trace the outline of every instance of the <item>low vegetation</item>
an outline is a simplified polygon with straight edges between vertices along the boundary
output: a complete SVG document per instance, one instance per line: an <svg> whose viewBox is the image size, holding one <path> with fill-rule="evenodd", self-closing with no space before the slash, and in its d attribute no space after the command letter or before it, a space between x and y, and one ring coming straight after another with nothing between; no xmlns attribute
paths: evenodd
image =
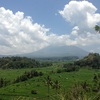
<svg viewBox="0 0 100 100"><path fill-rule="evenodd" d="M27 58L21 57L23 58L17 57L8 57L0 58L0 100L45 100L100 100L100 65L99 67L100 59L100 55L95 53L90 53L90 54L82 59L76 61L60 62L40 62L33 59ZM27 63L27 66L23 67L22 68L24 61L26 66ZM15 64L11 67L9 67L11 63ZM20 66L18 67L16 63L19 63Z"/></svg>

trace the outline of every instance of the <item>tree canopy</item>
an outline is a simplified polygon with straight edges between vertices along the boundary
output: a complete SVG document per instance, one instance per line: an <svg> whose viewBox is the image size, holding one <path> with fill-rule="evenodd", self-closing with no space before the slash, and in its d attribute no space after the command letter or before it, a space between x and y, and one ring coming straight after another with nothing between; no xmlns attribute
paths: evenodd
<svg viewBox="0 0 100 100"><path fill-rule="evenodd" d="M40 62L34 59L29 58L25 57L2 57L4 58L0 58L0 68L7 69L7 68L14 69L18 68L16 69L21 68L28 68L41 67L47 67L52 65L52 63L50 62Z"/></svg>
<svg viewBox="0 0 100 100"><path fill-rule="evenodd" d="M81 67L83 67L87 66L93 68L100 69L100 55L97 53L89 53L89 55L85 57L84 58L79 60L75 62L75 65L77 65Z"/></svg>
<svg viewBox="0 0 100 100"><path fill-rule="evenodd" d="M99 33L100 33L100 26L99 25L95 25L95 31Z"/></svg>

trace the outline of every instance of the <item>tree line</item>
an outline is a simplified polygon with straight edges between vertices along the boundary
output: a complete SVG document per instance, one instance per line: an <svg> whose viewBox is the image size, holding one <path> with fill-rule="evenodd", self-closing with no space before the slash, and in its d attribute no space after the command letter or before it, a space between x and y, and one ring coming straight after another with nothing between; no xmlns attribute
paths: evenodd
<svg viewBox="0 0 100 100"><path fill-rule="evenodd" d="M5 69L9 69L7 68L14 69L24 68L28 68L41 67L47 67L52 65L52 63L50 62L40 62L34 59L25 57L3 57L1 58L0 59L0 68Z"/></svg>
<svg viewBox="0 0 100 100"><path fill-rule="evenodd" d="M32 78L42 76L44 75L44 73L40 71L39 73L37 70L32 70L28 72L25 71L22 75L17 77L17 78L12 81L8 80L4 78L0 78L0 88L3 87L13 84L21 82L26 81Z"/></svg>
<svg viewBox="0 0 100 100"><path fill-rule="evenodd" d="M43 72L39 72L35 70L33 70L29 72L26 72L22 75L17 77L14 81L14 83L18 83L24 81L26 81L34 77L42 76L43 74Z"/></svg>
<svg viewBox="0 0 100 100"><path fill-rule="evenodd" d="M74 65L77 65L81 67L89 67L95 69L100 69L100 55L97 53L89 53L89 55L85 57L84 58L79 60L75 62L74 61Z"/></svg>

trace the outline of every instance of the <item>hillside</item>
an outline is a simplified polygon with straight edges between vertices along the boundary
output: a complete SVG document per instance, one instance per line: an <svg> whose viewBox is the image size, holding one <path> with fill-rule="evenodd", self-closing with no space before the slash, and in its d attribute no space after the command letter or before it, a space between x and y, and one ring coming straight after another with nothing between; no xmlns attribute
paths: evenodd
<svg viewBox="0 0 100 100"><path fill-rule="evenodd" d="M49 46L40 50L30 53L21 55L21 56L32 57L60 57L73 56L83 57L87 55L88 53L88 52L82 49L75 46L60 46L52 45L54 46Z"/></svg>
<svg viewBox="0 0 100 100"><path fill-rule="evenodd" d="M82 59L80 59L80 60L75 62L75 64L81 66L82 67L86 66L96 69L94 68L100 69L100 55L97 53L88 53L90 54Z"/></svg>
<svg viewBox="0 0 100 100"><path fill-rule="evenodd" d="M4 58L0 58L0 68L3 69L17 69L26 68L30 68L43 67L47 67L52 65L52 63L48 62L41 62L37 61L34 59L29 58L25 57L2 57Z"/></svg>

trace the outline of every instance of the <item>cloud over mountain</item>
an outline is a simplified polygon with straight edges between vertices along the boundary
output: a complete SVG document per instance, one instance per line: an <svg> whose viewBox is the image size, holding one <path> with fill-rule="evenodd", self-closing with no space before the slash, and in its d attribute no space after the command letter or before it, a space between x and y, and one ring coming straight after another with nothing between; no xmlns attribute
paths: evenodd
<svg viewBox="0 0 100 100"><path fill-rule="evenodd" d="M76 41L76 45L80 46L84 48L87 48L89 51L89 47L91 47L96 44L96 45L99 44L100 44L100 34L96 34L95 29L94 31L94 26L99 23L100 23L100 14L95 12L97 11L97 9L93 4L87 1L70 1L69 4L66 4L63 10L59 11L60 15L68 22L70 22L73 26L73 27L70 37L74 37L74 41ZM97 47L99 46L95 47L95 48L99 48Z"/></svg>
<svg viewBox="0 0 100 100"><path fill-rule="evenodd" d="M11 10L6 10L5 8L1 7L0 10L0 50L2 47L1 53L17 53L26 52L30 52L45 46L46 45L47 45L45 41L46 37L46 33L50 30L46 28L42 25L37 24L39 23L33 23L33 22L30 16L24 16L24 13L19 11L14 14Z"/></svg>
<svg viewBox="0 0 100 100"><path fill-rule="evenodd" d="M33 21L34 19L33 20L30 16L26 16L25 17L24 12L17 11L19 12L14 13L10 10L3 7L0 8L0 54L8 54L25 53L32 52L53 44L58 45L73 45L78 46L90 51L91 50L95 50L96 47L97 53L100 49L99 45L100 43L100 34L96 34L96 33L93 28L96 24L100 23L100 14L95 12L98 10L97 9L93 4L87 1L70 1L68 5L67 3L63 9L64 10L59 11L60 15L68 22L72 24L73 26L72 32L68 34L57 35L57 33L52 33L49 28L46 28L45 25L41 25Z"/></svg>
<svg viewBox="0 0 100 100"><path fill-rule="evenodd" d="M34 23L31 17L29 16L25 16L24 13L19 11L14 14L11 10L3 8L2 6L0 9L0 49L1 49L0 53L3 54L8 54L25 53L32 52L40 49L48 45L55 44L74 44L72 43L71 42L75 42L70 40L68 35L63 35L59 36L56 34L50 32L48 28L44 28L46 27L43 25L37 24L39 23ZM70 42L68 42L69 40Z"/></svg>

